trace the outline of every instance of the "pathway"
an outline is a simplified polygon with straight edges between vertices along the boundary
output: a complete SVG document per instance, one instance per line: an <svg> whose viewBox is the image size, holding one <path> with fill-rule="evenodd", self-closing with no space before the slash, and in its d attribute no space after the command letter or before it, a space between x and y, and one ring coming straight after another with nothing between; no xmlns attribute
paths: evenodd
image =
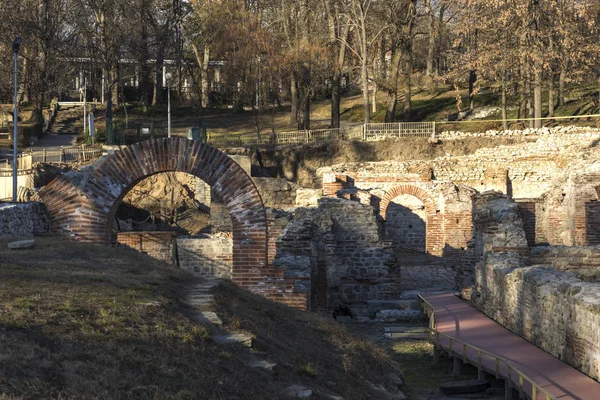
<svg viewBox="0 0 600 400"><path fill-rule="evenodd" d="M77 146L77 141L78 135L68 134L45 134L39 139L38 143L31 147L36 148L54 148L64 146L66 147L71 146Z"/></svg>
<svg viewBox="0 0 600 400"><path fill-rule="evenodd" d="M538 384L558 399L595 400L600 399L600 384L586 375L573 368L498 324L478 311L470 305L452 294L423 294L422 297L433 306L437 323L436 330L441 333L462 341L508 360L513 366L532 379ZM495 363L493 359L484 356L482 361L488 371L495 371ZM477 351L469 350L466 355L472 364L477 365ZM463 346L455 342L453 349L462 358ZM441 336L440 344L445 349L449 349L449 340ZM501 365L500 372L503 377L508 377L508 369ZM530 398L532 390L530 386L526 384L525 391ZM518 387L518 378L513 371L514 387ZM537 399L547 398L538 391Z"/></svg>

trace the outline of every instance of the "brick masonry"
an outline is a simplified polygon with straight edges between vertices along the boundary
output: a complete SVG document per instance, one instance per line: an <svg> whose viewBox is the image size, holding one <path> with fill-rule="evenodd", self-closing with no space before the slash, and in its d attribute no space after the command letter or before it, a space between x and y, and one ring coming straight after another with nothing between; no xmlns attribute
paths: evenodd
<svg viewBox="0 0 600 400"><path fill-rule="evenodd" d="M177 265L177 256L175 247L176 233L163 231L153 232L119 232L117 235L117 245L124 247L129 248L148 255L151 257L172 265Z"/></svg>
<svg viewBox="0 0 600 400"><path fill-rule="evenodd" d="M298 306L301 302L282 278L282 273L267 263L267 249L268 235L267 218L261 197L254 183L245 170L224 153L203 143L194 142L181 138L162 138L137 143L102 158L87 170L61 175L40 191L38 196L47 206L54 232L69 238L85 242L111 244L117 239L112 229L112 221L122 197L141 180L156 173L172 171L185 172L195 176L209 184L228 210L232 221L233 259L232 280L241 287L285 301L289 298L289 303Z"/></svg>

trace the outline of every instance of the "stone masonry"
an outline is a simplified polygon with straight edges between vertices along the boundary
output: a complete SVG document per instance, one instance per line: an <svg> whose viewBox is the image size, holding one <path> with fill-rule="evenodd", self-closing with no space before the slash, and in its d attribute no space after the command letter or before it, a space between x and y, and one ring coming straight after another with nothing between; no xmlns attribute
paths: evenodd
<svg viewBox="0 0 600 400"><path fill-rule="evenodd" d="M204 237L182 238L177 238L177 246L178 258L180 267L197 276L204 278L220 278L231 279L232 274L233 258L232 249L233 245L233 241L231 237L220 235L207 235Z"/></svg>
<svg viewBox="0 0 600 400"><path fill-rule="evenodd" d="M47 212L46 208L43 204L34 202L28 203L12 203L0 204L0 236L15 236L28 237L49 234L51 231L51 222Z"/></svg>

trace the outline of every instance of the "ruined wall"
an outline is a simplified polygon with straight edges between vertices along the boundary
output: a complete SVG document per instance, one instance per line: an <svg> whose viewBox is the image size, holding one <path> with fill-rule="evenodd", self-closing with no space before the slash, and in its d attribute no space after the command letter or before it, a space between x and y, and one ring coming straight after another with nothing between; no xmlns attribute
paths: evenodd
<svg viewBox="0 0 600 400"><path fill-rule="evenodd" d="M232 250L233 242L231 237L219 235L205 235L204 237L184 238L178 238L177 242L178 258L180 267L199 277L206 278L222 278L231 279L231 271L233 263L233 255Z"/></svg>
<svg viewBox="0 0 600 400"><path fill-rule="evenodd" d="M139 252L144 253L151 257L172 265L176 265L176 255L174 249L174 243L176 239L176 232L157 231L159 232L119 232L117 235L117 245L135 250Z"/></svg>
<svg viewBox="0 0 600 400"><path fill-rule="evenodd" d="M565 246L541 246L531 249L530 262L533 265L543 265L559 271L568 272L573 272L579 279L590 282L600 282L600 246L573 247Z"/></svg>
<svg viewBox="0 0 600 400"><path fill-rule="evenodd" d="M571 273L560 272L543 266L526 267L515 253L487 254L485 261L477 268L477 292L480 296L474 296L474 304L486 314L507 328L525 338L546 351L594 378L600 379L600 333L597 328L600 324L600 284L584 282Z"/></svg>
<svg viewBox="0 0 600 400"><path fill-rule="evenodd" d="M15 236L28 237L49 234L51 231L51 222L47 212L46 208L43 204L35 202L27 203L12 203L0 204L0 236Z"/></svg>
<svg viewBox="0 0 600 400"><path fill-rule="evenodd" d="M266 178L254 177L252 178L258 189L266 208L269 207L283 210L293 208L296 206L296 193L298 185L291 183L284 178Z"/></svg>
<svg viewBox="0 0 600 400"><path fill-rule="evenodd" d="M343 199L329 198L319 200L319 207L315 209L300 208L296 210L291 221L284 228L277 242L277 256L273 264L280 265L292 274L311 277L312 281L311 295L314 308L333 309L343 304L398 297L398 276L394 272L394 254L389 244L380 240L378 223L372 207Z"/></svg>
<svg viewBox="0 0 600 400"><path fill-rule="evenodd" d="M476 197L475 230L475 246L483 255L475 270L476 285L472 301L477 308L502 325L564 361L597 379L600 375L600 333L597 328L600 321L600 284L582 281L577 274L585 275L590 268L598 270L592 258L600 252L598 248L535 248L527 255L525 231L519 215L519 206L503 196L489 194ZM592 281L597 278L592 274L585 278ZM546 264L528 266L529 262Z"/></svg>

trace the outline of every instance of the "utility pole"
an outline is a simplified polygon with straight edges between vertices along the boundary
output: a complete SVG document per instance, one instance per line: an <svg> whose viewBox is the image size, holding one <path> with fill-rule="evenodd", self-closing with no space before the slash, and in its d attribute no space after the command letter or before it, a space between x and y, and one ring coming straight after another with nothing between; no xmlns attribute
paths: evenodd
<svg viewBox="0 0 600 400"><path fill-rule="evenodd" d="M18 174L18 157L17 153L18 149L17 133L18 129L18 93L17 70L17 62L21 39L17 36L13 42L14 64L14 96L13 129L13 177L12 198L12 202L16 204L17 198Z"/></svg>

